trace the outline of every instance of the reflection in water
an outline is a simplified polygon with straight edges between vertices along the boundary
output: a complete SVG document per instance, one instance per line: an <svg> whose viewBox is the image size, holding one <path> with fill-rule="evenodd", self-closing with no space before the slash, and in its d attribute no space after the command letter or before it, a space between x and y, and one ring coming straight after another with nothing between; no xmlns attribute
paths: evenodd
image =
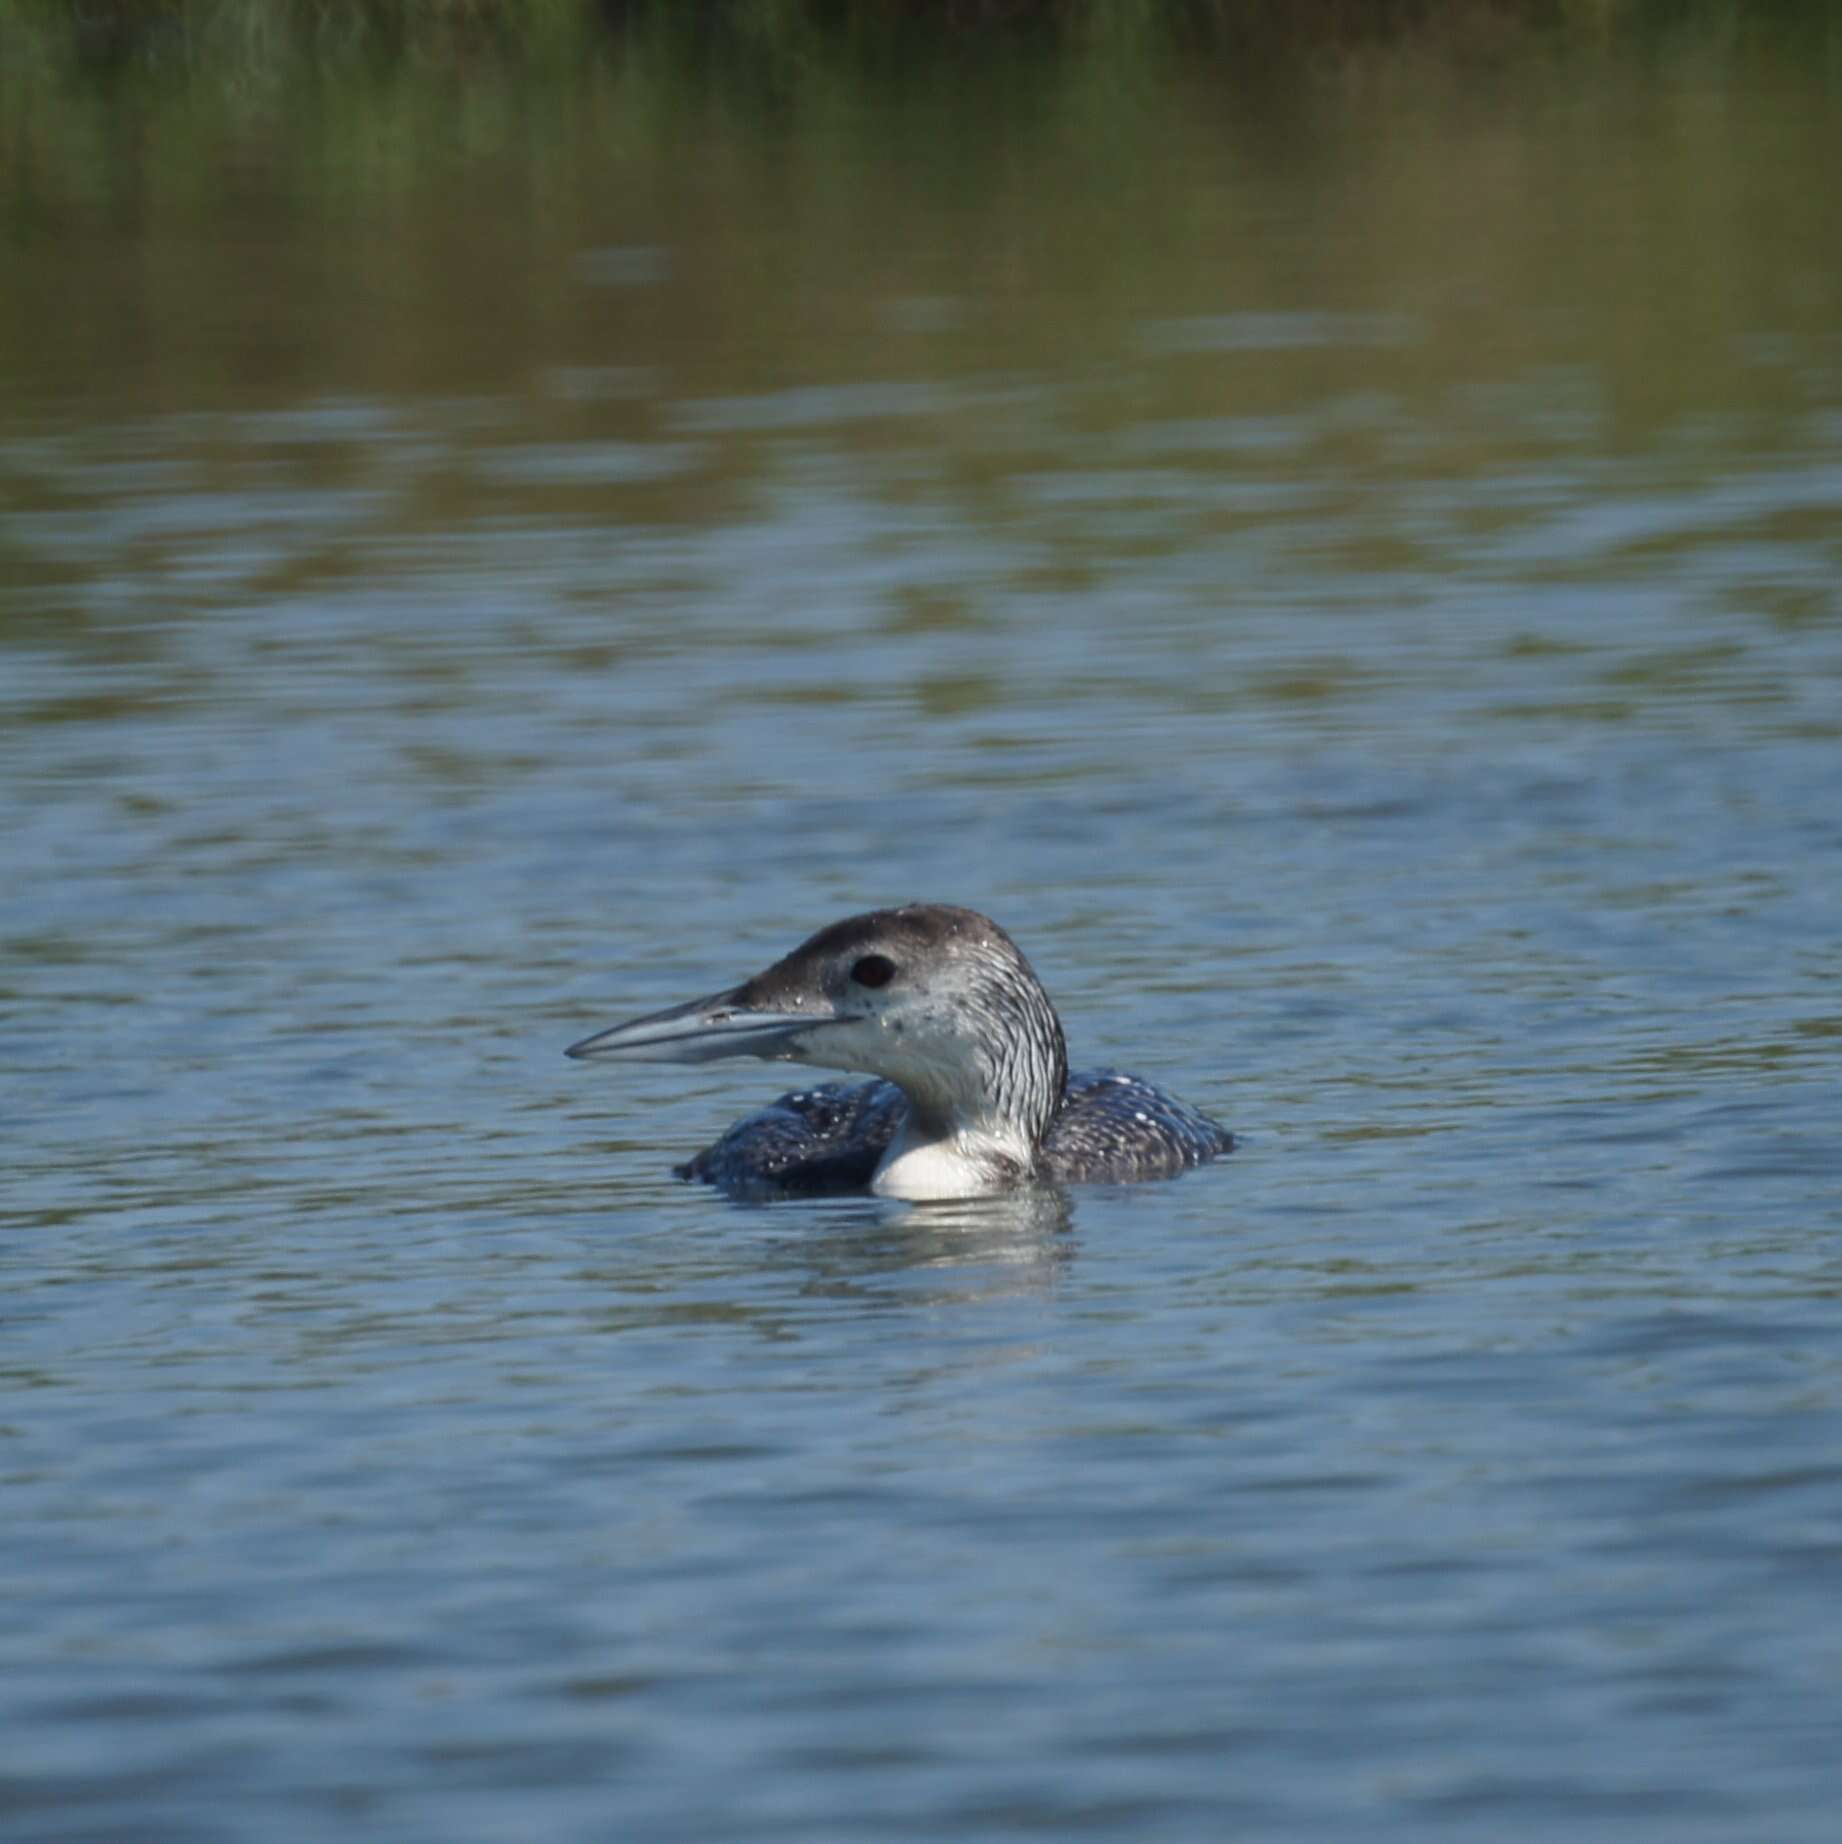
<svg viewBox="0 0 1842 1844"><path fill-rule="evenodd" d="M827 1212L817 1231L823 1245L825 1274L835 1276L856 1263L880 1272L978 1267L1018 1271L1018 1285L1050 1277L1053 1269L1072 1259L1077 1245L1066 1234L1072 1227L1075 1211L1067 1193L1055 1187L1035 1184L990 1197L915 1204L852 1204Z"/></svg>
<svg viewBox="0 0 1842 1844"><path fill-rule="evenodd" d="M1080 1246L1072 1231L1076 1208L1067 1194L1051 1186L1029 1186L995 1197L916 1205L865 1199L815 1204L719 1205L713 1194L700 1193L706 1208L736 1212L774 1270L798 1278L800 1294L836 1299L855 1299L876 1310L908 1310L919 1304L947 1306L1047 1293L1068 1269Z"/></svg>

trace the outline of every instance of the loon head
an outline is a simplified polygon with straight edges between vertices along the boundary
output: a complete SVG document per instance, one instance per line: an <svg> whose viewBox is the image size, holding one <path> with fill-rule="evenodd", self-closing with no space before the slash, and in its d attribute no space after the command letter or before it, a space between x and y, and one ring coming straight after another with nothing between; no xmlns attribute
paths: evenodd
<svg viewBox="0 0 1842 1844"><path fill-rule="evenodd" d="M912 1167L928 1148L947 1147L955 1159L1025 1173L1063 1097L1068 1068L1062 1030L1051 1002L1029 963L1004 931L978 912L945 905L915 904L851 916L820 931L761 973L733 989L611 1028L571 1046L567 1054L694 1063L737 1054L882 1075L902 1088L910 1103L911 1121L884 1165L877 1188L895 1195L942 1195L948 1193L898 1189L901 1179L880 1180L905 1159Z"/></svg>

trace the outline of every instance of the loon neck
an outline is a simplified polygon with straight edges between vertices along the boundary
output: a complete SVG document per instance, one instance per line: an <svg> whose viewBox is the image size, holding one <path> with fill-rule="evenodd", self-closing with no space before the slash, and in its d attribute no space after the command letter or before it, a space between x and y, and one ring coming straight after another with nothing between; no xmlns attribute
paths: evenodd
<svg viewBox="0 0 1842 1844"><path fill-rule="evenodd" d="M945 1200L989 1195L1012 1188L1033 1175L1040 1145L1062 1103L1067 1075L1065 1045L1055 1012L1037 988L1038 1003L1019 1008L1005 1037L981 1044L977 1055L947 1064L890 1071L908 1102L907 1116L873 1175L870 1189L878 1195L915 1201Z"/></svg>
<svg viewBox="0 0 1842 1844"><path fill-rule="evenodd" d="M921 1056L910 1039L909 1054L884 1070L903 1090L909 1104L907 1117L872 1178L871 1189L878 1195L921 1201L991 1195L1026 1181L1036 1168L1038 1148L1062 1104L1067 1078L1066 1049L1060 1022L1045 992L1025 965L1022 976L985 980L959 999L957 1016L962 1027L969 1021L983 1027L960 1038L949 1055Z"/></svg>

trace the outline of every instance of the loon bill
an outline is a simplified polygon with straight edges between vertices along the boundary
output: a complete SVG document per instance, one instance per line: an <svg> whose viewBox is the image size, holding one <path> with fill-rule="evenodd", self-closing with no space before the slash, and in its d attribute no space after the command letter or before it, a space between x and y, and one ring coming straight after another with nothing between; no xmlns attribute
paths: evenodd
<svg viewBox="0 0 1842 1844"><path fill-rule="evenodd" d="M915 904L848 917L821 930L772 966L739 986L608 1029L570 1046L566 1055L693 1063L739 1055L871 1073L878 1081L826 1084L788 1094L740 1122L675 1172L741 1196L764 1198L858 1192L923 1202L990 1195L1027 1182L1116 1182L1169 1177L1232 1151L1234 1136L1213 1120L1133 1076L1108 1070L1069 1075L1061 1021L1033 969L1003 929L976 911L944 905Z"/></svg>

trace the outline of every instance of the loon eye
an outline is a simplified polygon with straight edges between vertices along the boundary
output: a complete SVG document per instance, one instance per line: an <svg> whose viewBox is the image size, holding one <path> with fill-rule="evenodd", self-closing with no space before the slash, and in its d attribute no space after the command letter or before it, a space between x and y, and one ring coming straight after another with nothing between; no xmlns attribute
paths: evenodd
<svg viewBox="0 0 1842 1844"><path fill-rule="evenodd" d="M894 962L882 955L872 954L858 959L849 970L852 981L869 988L879 988L888 984L895 974L896 968Z"/></svg>

